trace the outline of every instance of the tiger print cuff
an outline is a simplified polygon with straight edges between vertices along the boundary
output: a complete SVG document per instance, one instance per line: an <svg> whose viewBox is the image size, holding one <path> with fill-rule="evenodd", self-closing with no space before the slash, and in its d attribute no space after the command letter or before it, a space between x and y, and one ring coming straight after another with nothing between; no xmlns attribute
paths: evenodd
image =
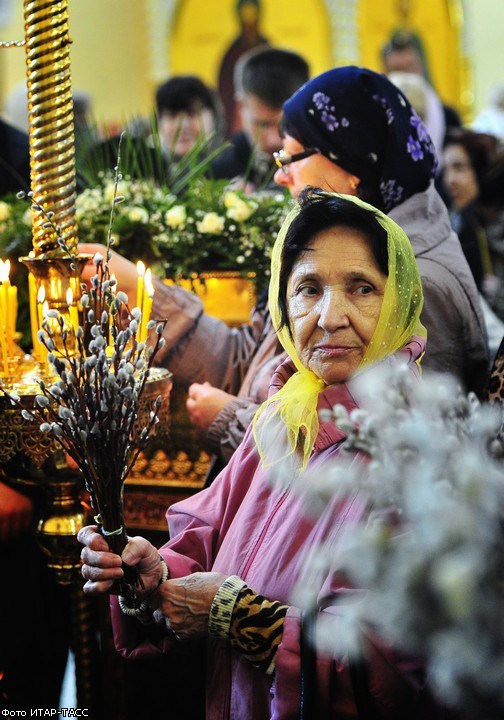
<svg viewBox="0 0 504 720"><path fill-rule="evenodd" d="M229 633L229 639L233 648L242 655L257 668L269 675L274 674L276 653L283 635L283 624L289 606L276 601L271 601L263 596L256 593L248 586L244 586L239 593L233 609L232 618Z"/></svg>
<svg viewBox="0 0 504 720"><path fill-rule="evenodd" d="M211 636L228 640L234 605L240 592L246 583L237 576L234 575L227 578L220 586L213 600L210 611L208 631Z"/></svg>

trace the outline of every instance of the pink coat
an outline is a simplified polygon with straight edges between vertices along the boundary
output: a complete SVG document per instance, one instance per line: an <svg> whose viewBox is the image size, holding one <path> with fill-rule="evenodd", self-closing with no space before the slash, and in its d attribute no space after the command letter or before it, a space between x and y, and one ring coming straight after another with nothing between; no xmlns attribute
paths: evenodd
<svg viewBox="0 0 504 720"><path fill-rule="evenodd" d="M169 509L167 515L171 539L160 551L167 563L172 577L181 577L196 571L214 571L240 576L255 591L273 600L289 604L293 585L303 577L303 556L319 544L332 542L336 550L343 526L364 519L369 511L367 498L358 490L343 501L332 501L318 518L310 516L303 501L286 487L276 487L268 482L267 473L261 466L250 428L242 443L227 466L209 488ZM266 676L235 652L226 641L210 638L207 686L207 720L257 720L298 718L300 698L300 610L290 606L285 622L282 641L277 652L274 678ZM370 689L380 717L410 718L418 693L416 664L400 658L392 651L370 641ZM333 657L320 655L317 659L317 696L326 718L355 718L356 714L347 665ZM127 657L137 657L170 651L174 642L165 635L148 639L145 628L136 621L123 616L113 603L113 616L116 646ZM309 465L312 471L337 454L345 435L331 423L322 423ZM348 586L341 573L320 579L318 601L321 612L330 612L336 596L357 591ZM335 403L343 403L349 410L357 406L349 388L344 385L329 388L320 395L319 407L331 408ZM294 369L289 360L278 369L272 384L284 382ZM414 361L424 346L414 339L407 349Z"/></svg>

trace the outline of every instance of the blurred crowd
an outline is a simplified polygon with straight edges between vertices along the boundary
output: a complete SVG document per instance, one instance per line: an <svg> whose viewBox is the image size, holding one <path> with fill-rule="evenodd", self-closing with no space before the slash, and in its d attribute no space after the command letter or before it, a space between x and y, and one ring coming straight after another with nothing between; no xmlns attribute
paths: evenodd
<svg viewBox="0 0 504 720"><path fill-rule="evenodd" d="M187 157L192 163L206 161L205 173L251 193L279 188L272 178L282 167L273 159L285 146L279 127L283 106L311 77L308 62L296 52L271 46L257 31L257 15L250 11L255 2L239 2L242 31L225 58L219 93L193 74L170 77L154 92L152 117L127 123L129 157L127 172L149 178L168 188L174 170ZM495 89L490 102L471 123L464 122L453 108L445 106L433 85L419 38L412 33L397 32L383 48L383 72L405 95L430 134L437 158L435 185L448 210L452 229L456 232L480 294L488 331L495 327L495 338L491 343L491 355L496 351L503 333L504 311L504 84ZM26 87L21 87L6 101L0 121L0 197L29 188L29 167ZM89 186L99 172L114 168L120 133L104 135L93 122L91 97L76 91L74 98L78 187ZM33 531L36 499L0 481L0 558L12 559L19 550L18 537ZM40 669L27 672L33 694L28 704L55 706L66 650L67 619L63 611L54 620L51 639L41 643L57 652L57 664L46 663L52 675L48 679ZM59 602L65 607L66 600L46 577L40 591L53 595L52 606ZM24 584L45 565L37 550L30 549L33 567L25 574ZM284 166L322 150L307 149L307 143L303 152L291 154ZM16 627L16 638L8 638L3 647L23 647ZM0 608L0 617L9 619L16 610L12 605ZM18 699L16 683L8 688L11 699ZM20 652L10 654L20 666L25 661ZM19 696L27 701L25 686ZM5 660L0 651L0 667ZM27 628L27 643L32 632ZM41 683L30 682L36 676Z"/></svg>

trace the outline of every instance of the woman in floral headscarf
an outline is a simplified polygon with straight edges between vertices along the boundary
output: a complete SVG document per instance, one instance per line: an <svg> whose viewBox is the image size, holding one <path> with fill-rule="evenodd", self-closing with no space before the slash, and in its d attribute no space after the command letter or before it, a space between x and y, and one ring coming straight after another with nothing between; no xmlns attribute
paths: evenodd
<svg viewBox="0 0 504 720"><path fill-rule="evenodd" d="M403 94L385 76L363 68L351 66L330 70L310 80L284 104L281 125L284 147L276 159L279 166L274 181L290 190L295 197L308 185L355 195L386 212L403 228L410 239L421 274L425 300L422 321L429 333L423 368L453 373L467 389L482 393L488 368L486 333L477 290L457 237L452 230L446 208L433 184L437 161L432 141L422 121Z"/></svg>

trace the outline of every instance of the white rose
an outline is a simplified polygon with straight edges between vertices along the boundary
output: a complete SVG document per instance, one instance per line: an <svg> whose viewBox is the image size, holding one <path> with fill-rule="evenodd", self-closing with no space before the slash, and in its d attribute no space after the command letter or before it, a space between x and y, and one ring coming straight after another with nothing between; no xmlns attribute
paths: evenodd
<svg viewBox="0 0 504 720"><path fill-rule="evenodd" d="M227 191L224 196L224 203L225 207L229 209L235 207L237 203L242 202L241 198L240 198L236 192L232 191Z"/></svg>
<svg viewBox="0 0 504 720"><path fill-rule="evenodd" d="M4 222L5 221L9 219L10 215L10 209L9 205L5 202L4 201L0 201L0 221Z"/></svg>
<svg viewBox="0 0 504 720"><path fill-rule="evenodd" d="M33 224L33 212L31 207L32 206L28 207L23 215L22 219L23 223L24 224L30 228Z"/></svg>
<svg viewBox="0 0 504 720"><path fill-rule="evenodd" d="M184 226L187 216L185 207L182 205L176 205L169 209L165 214L165 221L168 226L173 229L179 228Z"/></svg>
<svg viewBox="0 0 504 720"><path fill-rule="evenodd" d="M137 206L129 209L128 214L128 219L132 222L143 223L147 223L149 219L148 213L146 209L142 207Z"/></svg>
<svg viewBox="0 0 504 720"><path fill-rule="evenodd" d="M253 209L244 201L239 198L234 206L229 208L227 212L227 216L231 219L237 222L243 222L247 220L253 213Z"/></svg>
<svg viewBox="0 0 504 720"><path fill-rule="evenodd" d="M198 232L209 234L219 234L223 231L225 224L225 219L221 216L214 212L210 212L205 214L202 220L196 223Z"/></svg>

